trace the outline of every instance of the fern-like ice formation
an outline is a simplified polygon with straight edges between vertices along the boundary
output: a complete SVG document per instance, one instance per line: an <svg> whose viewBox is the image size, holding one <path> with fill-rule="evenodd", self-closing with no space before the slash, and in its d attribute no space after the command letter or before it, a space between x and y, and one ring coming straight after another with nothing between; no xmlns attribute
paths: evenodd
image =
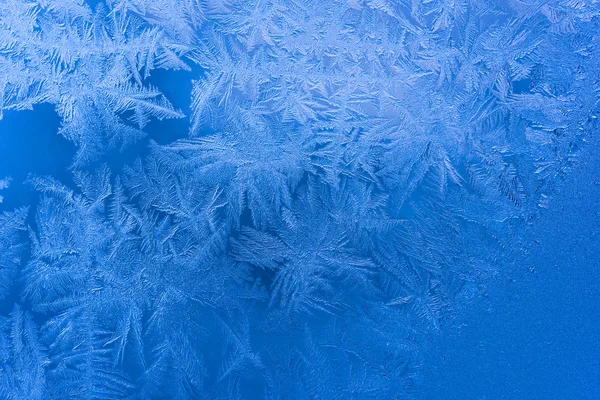
<svg viewBox="0 0 600 400"><path fill-rule="evenodd" d="M208 398L322 399L407 398L418 384L419 341L451 318L455 299L465 290L484 289L486 280L499 265L513 229L547 206L556 181L570 169L579 146L597 123L600 49L596 33L600 8L594 1L490 1L286 0L127 0L85 1L5 0L0 5L0 115L50 102L62 120L61 133L79 147L72 168L76 189L48 177L32 176L27 183L41 194L34 211L23 208L0 215L0 296L9 308L0 318L0 399L185 399ZM149 150L123 170L112 171L96 162L104 152L139 141L149 120L182 117L189 116L189 139L168 143L147 142ZM186 70L193 81L190 110L176 110L150 77L155 69Z"/></svg>

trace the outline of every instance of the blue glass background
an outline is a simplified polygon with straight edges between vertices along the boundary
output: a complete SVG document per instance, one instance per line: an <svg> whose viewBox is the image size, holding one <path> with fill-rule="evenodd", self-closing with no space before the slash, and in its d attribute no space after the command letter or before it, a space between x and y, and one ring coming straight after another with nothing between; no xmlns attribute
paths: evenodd
<svg viewBox="0 0 600 400"><path fill-rule="evenodd" d="M600 146L596 137L586 145L577 168L562 184L550 208L522 232L521 236L512 246L516 253L507 259L501 274L492 283L487 297L462 308L454 326L435 338L426 352L424 398L473 399L592 399L600 397L600 363L598 357L600 350L599 302L600 282L598 271L600 256L600 237L599 232L600 200Z"/></svg>
<svg viewBox="0 0 600 400"><path fill-rule="evenodd" d="M494 260L494 272L480 281L466 279L450 302L453 310L422 318L429 321L413 335L405 334L417 343L410 351L417 354L409 369L415 378L406 385L407 393L397 393L398 398L443 399L600 399L600 274L600 143L593 125L576 147L576 160L566 174L556 177L552 187L549 205L512 226L500 258ZM26 235L36 231L36 213L42 196L26 181L33 176L51 176L73 190L77 190L73 175L79 170L72 164L78 147L57 133L62 123L53 105L37 103L31 111L6 111L0 123L0 178L12 177L10 188L1 191L0 212L9 211L22 206L31 207L26 221L31 232L20 232L22 242L30 246ZM144 130L147 136L123 150L105 148L94 163L81 169L91 172L106 164L113 177L125 176L138 159L146 161L154 156L151 149L154 144L168 145L189 137L192 81L205 79L207 71L195 66L191 71L154 70L145 83L156 86L185 117L176 119L151 120ZM287 346L290 342L306 347L303 337L289 336L301 324L317 331L328 324L329 316L317 313L279 321L264 317L277 301L266 302L262 299L243 316L227 310L233 324L252 326L262 333L248 340L251 349ZM180 398L227 398L222 392L212 388L220 386L220 365L227 356L218 319L204 321L203 341L191 342L203 356L206 392L192 390ZM340 382L320 383L322 392L308 398L335 398L327 396L346 396L335 391L336 384L350 388L376 386L365 395L357 394L356 398L390 398L384 383L365 373L364 381L347 383L348 375L334 367L327 377ZM267 398L267 384L249 372L240 374L237 396L251 399ZM17 302L30 313L30 299L20 299L24 280L16 279L10 293L0 304L0 315L7 318ZM371 340L366 330L352 331L354 320L342 317L339 322L341 336L361 343L358 347L366 353L372 350L362 344ZM268 286L275 280L275 272L266 268L255 268L243 278L232 273L234 280L248 279ZM525 77L510 83L511 93L516 95L533 91L534 81ZM292 383L293 365L274 362L270 359L263 368L277 370ZM137 379L142 375L142 369L127 354L119 365ZM239 215L239 225L256 228L251 211L245 208ZM204 127L195 137L208 138L219 132L219 128ZM236 225L228 239L234 242L244 236L243 229ZM47 322L47 314L32 312L34 322L40 326ZM397 212L402 218L411 219L416 211L408 206ZM175 398L167 384L154 398ZM129 389L130 398L145 398L136 392L140 383L136 380ZM412 317L398 320L399 332L412 324ZM426 188L413 194L415 202L428 198ZM290 393L276 393L281 398L304 398L289 388ZM397 322L387 313L379 323L386 326ZM283 123L277 128L287 135L295 124ZM359 306L362 294L350 292L348 296ZM187 325L187 314L173 318L183 326ZM31 261L29 246L24 252L23 265ZM268 227L261 230L274 235L276 228ZM11 391L6 387L0 389L0 397ZM519 136L521 126L508 133ZM326 356L323 363L340 361ZM467 169L463 163L456 168L462 173ZM142 324L148 324L150 317L144 315ZM297 214L309 211L298 206ZM8 341L9 335L5 329L2 338ZM8 365L13 353L3 360ZM149 342L163 338L150 336ZM14 376L24 376L26 369ZM226 253L232 252L230 243ZM241 291L241 297L250 295Z"/></svg>

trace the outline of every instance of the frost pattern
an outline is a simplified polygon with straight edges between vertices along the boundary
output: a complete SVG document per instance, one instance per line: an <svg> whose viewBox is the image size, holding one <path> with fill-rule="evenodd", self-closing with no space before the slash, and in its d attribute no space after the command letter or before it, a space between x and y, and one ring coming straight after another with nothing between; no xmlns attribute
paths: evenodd
<svg viewBox="0 0 600 400"><path fill-rule="evenodd" d="M421 2L374 0L322 1L217 1L179 0L35 1L11 0L0 5L0 113L19 111L48 101L62 119L60 133L79 146L72 170L76 187L69 187L51 177L31 176L27 183L41 196L33 211L23 208L0 215L0 296L8 307L0 317L0 399L171 399L206 398L324 399L407 398L418 385L419 342L441 325L451 323L455 299L474 287L484 291L486 278L493 274L514 228L546 206L557 180L572 167L578 146L597 125L600 47L596 36L600 8L595 2ZM95 163L105 152L141 140L149 121L185 117L164 96L150 74L157 69L186 70L192 83L188 138L163 145L149 140L147 153L120 171Z"/></svg>
<svg viewBox="0 0 600 400"><path fill-rule="evenodd" d="M6 189L10 186L10 181L11 183L12 179L11 177L7 177L3 179L0 179L0 191ZM4 198L1 194L0 196L0 203L2 203L4 199Z"/></svg>
<svg viewBox="0 0 600 400"><path fill-rule="evenodd" d="M110 4L110 9L101 4L93 11L82 1L70 0L50 1L7 0L0 9L0 68L3 72L0 82L0 115L9 110L31 109L33 105L43 102L53 103L63 122L60 133L76 143L81 150L76 161L80 164L91 161L106 147L123 146L145 134L137 128L143 128L151 117L159 119L182 117L155 87L144 82L155 68L178 69L190 68L184 60L189 47L184 43L171 37L159 24L152 25L139 15L134 13L124 4Z"/></svg>

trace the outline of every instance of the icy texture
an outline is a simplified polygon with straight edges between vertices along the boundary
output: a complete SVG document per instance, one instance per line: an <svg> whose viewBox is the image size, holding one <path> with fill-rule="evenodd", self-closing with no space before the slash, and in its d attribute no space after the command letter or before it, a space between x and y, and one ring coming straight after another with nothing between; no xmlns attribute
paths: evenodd
<svg viewBox="0 0 600 400"><path fill-rule="evenodd" d="M8 178L0 179L0 191L8 188L12 179L10 177L6 177ZM3 196L1 195L0 195L0 202L1 204L3 200Z"/></svg>
<svg viewBox="0 0 600 400"><path fill-rule="evenodd" d="M452 319L454 299L482 291L509 246L510 232L548 204L556 181L570 169L578 147L595 125L598 112L600 5L592 1L538 2L337 0L319 1L108 0L104 2L7 0L0 3L0 114L51 102L63 122L59 132L78 146L72 170L76 187L68 187L50 177L31 176L27 184L41 193L29 216L29 238L26 233L27 207L0 216L0 290L5 312L0 318L0 399L239 399L389 399L410 397L418 386L420 340ZM141 142L149 148L125 168L112 171L97 162L108 152L140 142L150 121L185 117L189 117L189 138L171 143ZM186 70L193 81L190 112L175 109L151 79L155 69Z"/></svg>

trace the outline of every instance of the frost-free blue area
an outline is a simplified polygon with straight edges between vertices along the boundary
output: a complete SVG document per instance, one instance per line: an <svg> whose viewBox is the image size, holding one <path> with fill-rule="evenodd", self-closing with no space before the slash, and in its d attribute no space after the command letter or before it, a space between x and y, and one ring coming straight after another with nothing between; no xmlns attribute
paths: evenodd
<svg viewBox="0 0 600 400"><path fill-rule="evenodd" d="M282 399L597 398L597 279L597 144L600 67L599 27L600 6L594 2L532 1L401 2L382 0L266 1L128 0L8 0L0 2L0 341L0 399Z"/></svg>
<svg viewBox="0 0 600 400"><path fill-rule="evenodd" d="M53 175L63 180L70 181L70 175L67 169L74 154L74 147L56 134L60 122L50 105L39 105L33 111L15 112L8 112L0 123L0 131L2 136L0 144L0 179L7 177L12 179L10 186L0 192L3 197L3 201L0 205L4 210L30 204L35 201L37 195L29 190L22 184L30 174Z"/></svg>
<svg viewBox="0 0 600 400"><path fill-rule="evenodd" d="M425 380L423 386L424 398L472 399L513 399L532 398L555 399L600 399L599 325L600 276L598 268L600 257L600 147L598 137L594 137L584 150L577 168L565 181L549 209L524 231L515 247L513 255L507 258L504 271L490 284L486 298L472 303L462 309L454 324L436 335L427 351Z"/></svg>

